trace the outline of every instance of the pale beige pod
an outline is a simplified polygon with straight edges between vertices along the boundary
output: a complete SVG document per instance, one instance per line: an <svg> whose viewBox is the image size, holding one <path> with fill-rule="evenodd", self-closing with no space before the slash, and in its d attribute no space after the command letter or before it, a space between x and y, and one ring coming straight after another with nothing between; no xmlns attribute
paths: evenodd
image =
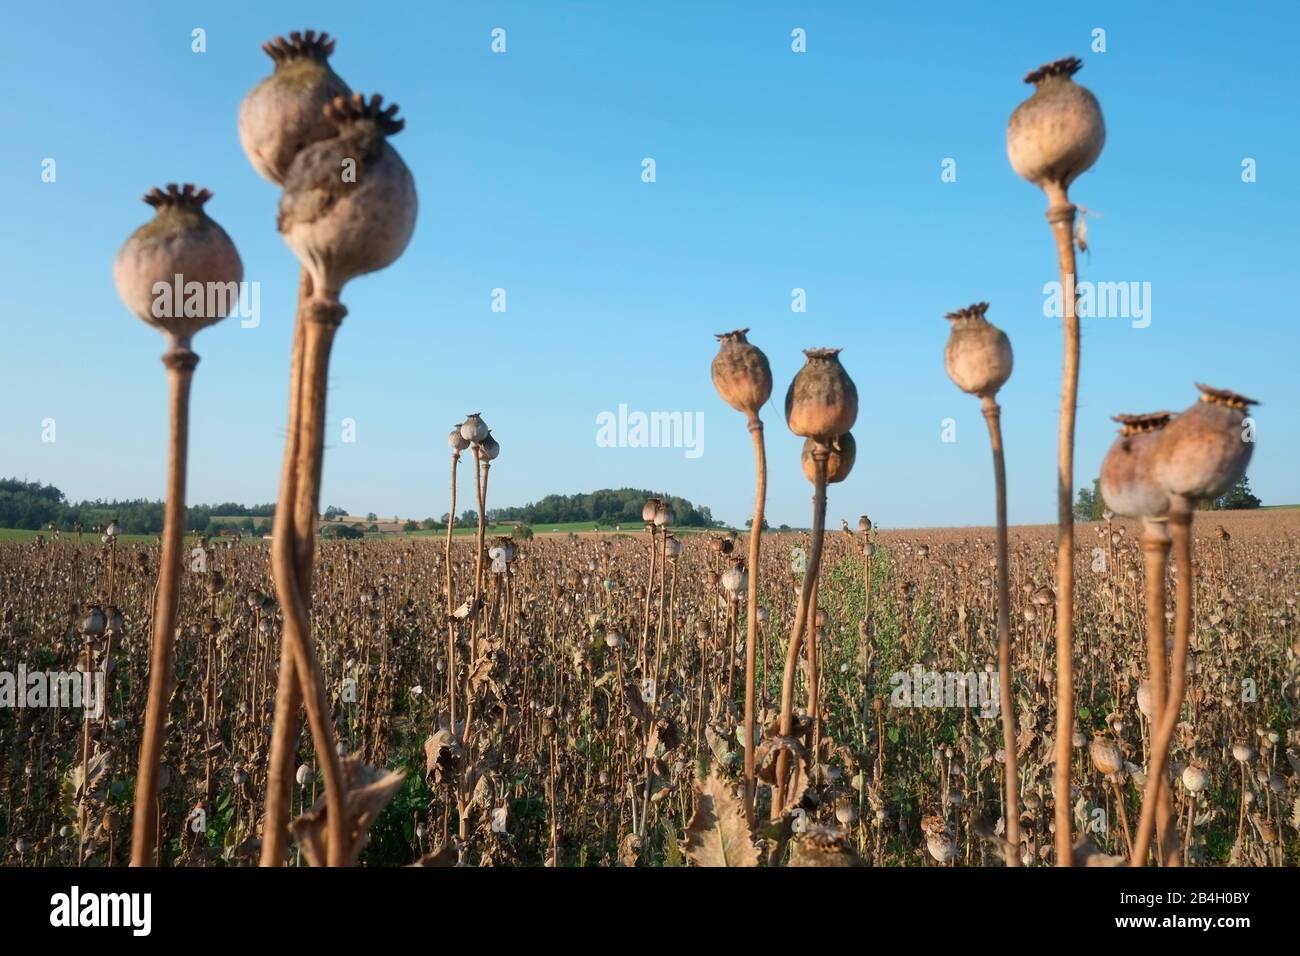
<svg viewBox="0 0 1300 956"><path fill-rule="evenodd" d="M952 324L944 355L946 371L954 383L964 392L982 397L995 395L1012 373L1013 355L1009 339L1003 331L987 321L985 315L988 308L988 302L982 302L946 314Z"/></svg>
<svg viewBox="0 0 1300 956"><path fill-rule="evenodd" d="M1007 136L1008 157L1014 170L1025 179L1042 187L1050 184L1065 189L1079 175L1093 165L1099 156L1105 141L1105 127L1099 103L1089 90L1075 83L1071 77L1082 67L1082 61L1074 56L1044 65L1026 75L1025 82L1035 85L1035 92L1015 109L1008 123Z"/></svg>
<svg viewBox="0 0 1300 956"><path fill-rule="evenodd" d="M255 171L277 185L282 184L293 160L306 146L335 135L335 125L323 114L324 107L336 97L349 95L348 85L331 69L328 60L336 43L327 34L310 31L290 33L288 39L277 37L262 46L275 65L273 73L258 84L239 105L238 131L241 144Z"/></svg>
<svg viewBox="0 0 1300 956"><path fill-rule="evenodd" d="M114 281L120 298L137 317L181 342L187 342L197 331L224 318L238 304L239 284L243 278L242 262L233 243L222 227L207 215L203 207L212 194L206 189L196 190L193 184L169 184L165 191L155 188L144 196L144 201L155 209L155 217L136 230L121 247L114 261Z"/></svg>

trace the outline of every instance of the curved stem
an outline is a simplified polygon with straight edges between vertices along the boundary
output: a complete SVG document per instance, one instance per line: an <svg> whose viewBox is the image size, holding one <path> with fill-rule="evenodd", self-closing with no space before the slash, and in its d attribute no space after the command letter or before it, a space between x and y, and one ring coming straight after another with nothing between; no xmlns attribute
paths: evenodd
<svg viewBox="0 0 1300 956"><path fill-rule="evenodd" d="M261 866L281 866L286 858L288 825L292 810L291 805L298 735L298 713L301 706L301 693L297 680L292 649L282 638L278 672L268 770L266 806L262 830ZM304 308L312 293L312 284L308 271L301 269L290 365L289 400L285 449L278 500L285 504L277 506L273 520L272 540L292 539L294 533L292 504L296 495L296 460L300 414L302 369L305 332Z"/></svg>
<svg viewBox="0 0 1300 956"><path fill-rule="evenodd" d="M1169 748L1180 712L1186 687L1186 666L1192 611L1191 512L1184 506L1170 512L1169 522L1177 569L1175 635L1174 649L1170 667L1171 676L1169 693L1157 724L1153 721L1152 746L1147 786L1144 791L1140 817L1131 862L1132 866L1144 866L1154 830L1158 788L1152 785L1152 781L1164 781Z"/></svg>
<svg viewBox="0 0 1300 956"><path fill-rule="evenodd" d="M745 727L744 777L745 781L745 808L751 826L754 820L754 804L756 793L755 747L755 692L757 641L758 585L761 549L761 535L764 518L767 474L763 425L756 413L750 419L748 426L754 446L756 474L756 499L750 534L748 562L744 717Z"/></svg>
<svg viewBox="0 0 1300 956"><path fill-rule="evenodd" d="M1016 743L1016 725L1013 706L1009 619L1010 615L1006 472L1000 420L1000 407L992 396L984 396L983 411L988 426L993 457L996 493L997 530L996 534L999 698L1005 755L1005 827L1006 841L1005 854L1007 867L1020 866L1020 826L1018 766Z"/></svg>
<svg viewBox="0 0 1300 956"><path fill-rule="evenodd" d="M187 340L176 339L162 359L168 370L170 422L168 478L158 586L152 624L150 678L136 784L131 859L131 866L153 866L158 821L157 804L157 782L164 743L171 690L171 671L182 562L190 389L198 356L189 349Z"/></svg>
<svg viewBox="0 0 1300 956"><path fill-rule="evenodd" d="M782 737L789 737L793 730L793 710L795 683L807 610L812 601L812 592L818 575L823 543L826 505L826 468L829 449L819 443L813 450L814 468L813 524L811 550L802 583L791 636L789 641L783 677L780 731ZM780 819L784 809L789 763L789 750L782 748L777 757L776 790L771 813L773 820Z"/></svg>
<svg viewBox="0 0 1300 956"><path fill-rule="evenodd" d="M1076 283L1073 226L1076 208L1069 202L1064 186L1047 189L1050 202L1047 218L1052 227L1057 249L1062 284L1064 353L1058 446L1058 539L1056 581L1056 620L1057 702L1054 779L1053 783L1056 861L1058 866L1072 866L1072 832L1070 778L1074 723L1073 678L1073 564L1074 542L1072 503L1074 439L1080 353L1079 330L1075 294Z"/></svg>
<svg viewBox="0 0 1300 956"><path fill-rule="evenodd" d="M283 612L281 687L293 680L289 670L296 672L298 689L306 709L316 755L323 772L327 804L333 812L327 813L327 862L333 867L347 864L350 850L348 812L341 763L336 747L328 700L310 634L310 581L323 454L326 392L329 358L335 332L346 311L339 303L313 299L299 310L304 326L298 388L297 428L287 441L285 469L293 473L293 497L279 503L272 547L272 567L277 596ZM292 760L296 735L296 702L278 694L272 742L273 764L281 773ZM274 807L280 817L271 817L272 803L278 788L269 786L266 831L279 835L289 810L288 802ZM264 845L262 865L279 865L284 857L273 856ZM293 668L284 666L291 658Z"/></svg>
<svg viewBox="0 0 1300 956"><path fill-rule="evenodd" d="M1146 582L1147 648L1151 695L1149 723L1153 728L1159 724L1167 696L1168 671L1165 616L1167 559L1171 547L1166 519L1145 520L1141 543L1143 550ZM1177 835L1170 802L1171 796L1165 774L1156 779L1148 772L1148 786L1159 786L1157 813L1157 845L1163 852L1163 857L1168 865L1171 856L1177 860Z"/></svg>

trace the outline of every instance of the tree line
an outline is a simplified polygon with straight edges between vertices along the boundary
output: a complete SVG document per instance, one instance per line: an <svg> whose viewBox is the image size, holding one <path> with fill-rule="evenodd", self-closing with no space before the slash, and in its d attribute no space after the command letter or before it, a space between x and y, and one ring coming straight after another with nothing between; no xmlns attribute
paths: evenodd
<svg viewBox="0 0 1300 956"><path fill-rule="evenodd" d="M607 526L618 524L635 526L642 523L642 509L647 498L653 497L668 501L676 514L676 525L688 527L713 527L717 525L708 507L695 505L687 499L642 489L619 488L569 495L553 494L521 507L488 508L487 519L494 523L521 521L528 524L543 524L585 522Z"/></svg>
<svg viewBox="0 0 1300 956"><path fill-rule="evenodd" d="M75 531L79 524L85 531L115 521L124 534L159 534L163 524L163 502L144 499L110 500L98 499L72 503L56 486L14 479L0 479L0 527L40 531L51 526L66 531ZM231 502L209 505L194 505L186 508L186 531L214 534L229 529L251 532L269 528L275 512L275 504L247 506Z"/></svg>
<svg viewBox="0 0 1300 956"><path fill-rule="evenodd" d="M1228 492L1217 498L1201 502L1196 509L1209 511L1236 510L1259 508L1263 502L1251 491L1248 477L1243 476ZM1106 504L1099 488L1099 479L1094 479L1092 488L1080 487L1073 508L1075 520L1082 521L1099 521L1103 519Z"/></svg>
<svg viewBox="0 0 1300 956"><path fill-rule="evenodd" d="M163 502L143 499L69 501L57 486L14 479L0 479L0 527L40 531L52 526L65 531L87 530L116 521L122 534L159 534L163 524ZM587 522L609 527L618 524L639 526L644 501L651 496L669 501L677 515L677 525L689 527L717 527L709 507L698 506L683 498L640 489L622 488L570 495L551 495L521 507L489 508L486 517L492 523L541 524ZM215 535L229 529L250 533L270 530L275 511L274 503L249 506L228 502L209 505L198 504L186 507L186 531ZM407 530L444 528L448 517L445 513L439 522L431 517L418 524L407 521ZM331 505L323 515L327 524L347 514L346 510ZM457 519L460 525L473 525L478 519L475 511L467 510ZM371 512L366 519L373 522L377 517Z"/></svg>

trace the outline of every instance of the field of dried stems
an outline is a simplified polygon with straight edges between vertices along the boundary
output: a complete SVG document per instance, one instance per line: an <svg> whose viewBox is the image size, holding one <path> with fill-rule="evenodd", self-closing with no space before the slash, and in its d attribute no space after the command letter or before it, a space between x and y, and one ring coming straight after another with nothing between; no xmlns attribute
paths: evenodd
<svg viewBox="0 0 1300 956"><path fill-rule="evenodd" d="M872 532L868 612L867 534L829 532L817 608L819 726L808 720L806 655L799 667L795 732L784 741L803 773L772 824L773 788L759 785L755 828L732 846L706 817L743 819L738 786L743 749L744 593L724 578L747 543L724 535L670 538L666 532L641 536L547 535L508 545L483 573L483 608L454 616L457 679L479 702L467 748L463 702L451 733L444 551L434 540L321 544L313 584L313 633L339 750L395 771L372 782L392 800L378 805L360 861L371 864L676 865L779 853L794 863L981 866L1001 863L1003 771L1000 723L973 699L965 706L899 705L897 672L979 673L996 664L994 537L990 528ZM31 708L0 712L0 862L12 865L122 865L129 857L132 794L145 700L158 546L81 544L66 535L0 547L0 670L104 668L109 677L103 718L85 723L76 709ZM1294 603L1300 592L1300 511L1209 514L1197 529L1196 614L1184 711L1173 741L1173 808L1184 863L1280 865L1300 863L1300 740L1294 730L1300 693L1300 636ZM208 543L206 573L184 572L158 798L157 842L166 865L241 865L258 861L282 623L265 543ZM1138 526L1119 522L1078 527L1075 669L1078 726L1070 774L1078 852L1094 863L1125 855L1139 804L1150 728L1138 701L1146 648ZM1011 621L1023 863L1052 863L1053 621L1054 527L1023 527L1010 529ZM767 534L758 581L757 778L772 780L783 656L798 597L795 567L808 535ZM312 746L300 739L294 753L293 813L308 819L322 792ZM473 591L475 545L456 541L450 569L456 597ZM1105 776L1089 756L1098 740L1118 746L1121 766ZM297 842L289 860L307 862Z"/></svg>

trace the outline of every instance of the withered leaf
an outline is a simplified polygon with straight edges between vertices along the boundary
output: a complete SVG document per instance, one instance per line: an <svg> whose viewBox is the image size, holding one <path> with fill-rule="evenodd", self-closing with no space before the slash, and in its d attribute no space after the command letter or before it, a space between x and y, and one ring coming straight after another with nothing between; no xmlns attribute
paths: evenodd
<svg viewBox="0 0 1300 956"><path fill-rule="evenodd" d="M400 788L406 775L404 771L388 771L368 765L356 754L342 759L349 845L343 852L347 865L355 864L367 842L369 828ZM328 815L331 811L324 793L310 809L292 822L291 831L312 866L324 866L327 862Z"/></svg>
<svg viewBox="0 0 1300 956"><path fill-rule="evenodd" d="M741 800L729 782L719 776L715 768L707 778L696 782L694 790L694 811L685 833L685 853L694 866L713 867L758 867L761 849L755 844Z"/></svg>

